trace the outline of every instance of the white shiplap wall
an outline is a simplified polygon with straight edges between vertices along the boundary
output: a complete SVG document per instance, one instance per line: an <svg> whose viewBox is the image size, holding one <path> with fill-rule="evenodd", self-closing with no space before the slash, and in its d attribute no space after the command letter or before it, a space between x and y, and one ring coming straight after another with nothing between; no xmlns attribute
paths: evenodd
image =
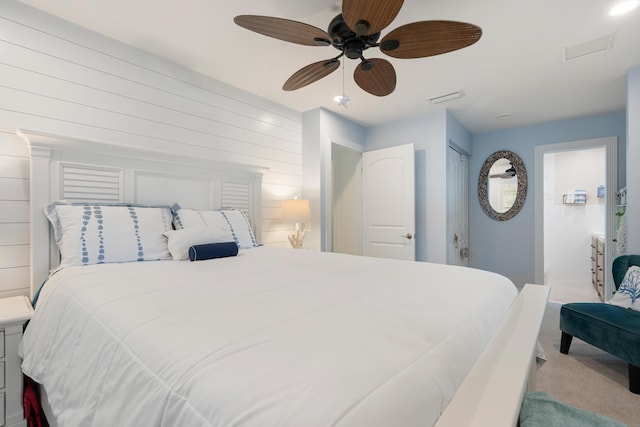
<svg viewBox="0 0 640 427"><path fill-rule="evenodd" d="M299 113L63 21L13 0L1 0L0 5L0 297L16 294L28 294L29 240L29 154L24 142L14 134L18 128L93 140L101 140L219 161L256 165L269 168L263 179L263 243L288 246L286 235L288 227L280 222L280 200L300 194L302 185L301 162L301 141L302 121Z"/></svg>

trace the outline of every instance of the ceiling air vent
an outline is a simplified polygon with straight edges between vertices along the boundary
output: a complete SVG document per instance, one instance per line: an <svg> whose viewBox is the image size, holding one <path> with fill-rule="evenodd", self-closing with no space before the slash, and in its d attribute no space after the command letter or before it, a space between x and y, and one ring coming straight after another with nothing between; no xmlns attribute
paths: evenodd
<svg viewBox="0 0 640 427"><path fill-rule="evenodd" d="M612 34L585 42L571 46L565 47L564 58L566 61L586 56L606 51L612 49L615 32Z"/></svg>
<svg viewBox="0 0 640 427"><path fill-rule="evenodd" d="M454 92L434 97L429 99L429 103L435 104L445 102L463 97L465 95L463 91L459 89L459 91Z"/></svg>

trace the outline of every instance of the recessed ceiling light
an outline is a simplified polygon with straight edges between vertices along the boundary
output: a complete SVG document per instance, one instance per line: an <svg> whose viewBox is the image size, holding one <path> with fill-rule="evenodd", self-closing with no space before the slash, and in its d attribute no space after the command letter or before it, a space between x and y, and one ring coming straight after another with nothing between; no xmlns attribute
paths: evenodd
<svg viewBox="0 0 640 427"><path fill-rule="evenodd" d="M623 1L617 4L609 10L609 16L618 16L629 12L634 9L640 5L640 0L626 0L628 1Z"/></svg>

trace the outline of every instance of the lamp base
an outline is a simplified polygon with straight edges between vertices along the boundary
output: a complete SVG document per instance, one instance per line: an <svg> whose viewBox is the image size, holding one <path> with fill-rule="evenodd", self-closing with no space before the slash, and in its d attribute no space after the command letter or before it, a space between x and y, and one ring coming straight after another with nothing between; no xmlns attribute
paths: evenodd
<svg viewBox="0 0 640 427"><path fill-rule="evenodd" d="M302 244L304 239L305 231L306 230L301 229L299 223L297 223L296 228L294 232L288 235L288 238L292 248L298 249L302 248Z"/></svg>

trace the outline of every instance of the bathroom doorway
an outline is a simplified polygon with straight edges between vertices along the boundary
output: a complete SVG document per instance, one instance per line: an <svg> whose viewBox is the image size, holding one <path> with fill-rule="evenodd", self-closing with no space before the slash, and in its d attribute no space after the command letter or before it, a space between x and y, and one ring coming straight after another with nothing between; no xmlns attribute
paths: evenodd
<svg viewBox="0 0 640 427"><path fill-rule="evenodd" d="M613 258L610 252L614 246L610 244L613 234L610 229L615 211L616 172L608 169L615 168L608 160L613 155L608 150L615 150L615 144L607 144L609 138L550 145L536 151L537 160L541 161L541 183L536 178L536 225L540 216L542 227L536 230L536 239L541 238L542 278L536 266L536 283L543 283L551 288L550 301L563 303L581 301L601 301L608 298L610 267Z"/></svg>

